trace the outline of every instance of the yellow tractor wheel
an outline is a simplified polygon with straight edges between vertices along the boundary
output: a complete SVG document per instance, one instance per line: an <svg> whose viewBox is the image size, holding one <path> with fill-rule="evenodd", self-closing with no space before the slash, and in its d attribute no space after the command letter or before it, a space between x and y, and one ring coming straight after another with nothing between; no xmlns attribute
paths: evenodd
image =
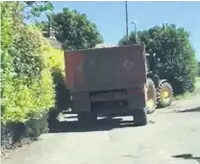
<svg viewBox="0 0 200 164"><path fill-rule="evenodd" d="M173 91L172 87L169 83L165 81L166 82L162 82L159 86L157 90L157 101L158 107L166 107L170 105L171 105L171 104L173 97Z"/></svg>
<svg viewBox="0 0 200 164"><path fill-rule="evenodd" d="M146 104L147 114L151 114L152 113L156 110L157 105L156 101L157 102L156 88L153 81L151 79L147 79L147 83L146 94Z"/></svg>

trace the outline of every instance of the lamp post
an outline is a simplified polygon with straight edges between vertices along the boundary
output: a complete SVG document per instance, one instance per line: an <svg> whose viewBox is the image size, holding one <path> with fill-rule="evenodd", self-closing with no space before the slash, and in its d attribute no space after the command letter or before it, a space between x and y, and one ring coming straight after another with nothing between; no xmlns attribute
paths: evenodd
<svg viewBox="0 0 200 164"><path fill-rule="evenodd" d="M138 22L134 21L132 23L134 26L135 39L136 44L137 42L137 23Z"/></svg>
<svg viewBox="0 0 200 164"><path fill-rule="evenodd" d="M125 9L126 23L126 31L127 43L129 39L128 34L128 10L127 1L125 1Z"/></svg>

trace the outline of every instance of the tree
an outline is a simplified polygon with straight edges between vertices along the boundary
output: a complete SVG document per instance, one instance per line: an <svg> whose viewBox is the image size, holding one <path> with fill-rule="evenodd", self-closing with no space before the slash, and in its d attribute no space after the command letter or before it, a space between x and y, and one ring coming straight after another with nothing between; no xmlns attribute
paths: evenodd
<svg viewBox="0 0 200 164"><path fill-rule="evenodd" d="M96 44L104 42L103 41L102 37L100 34L95 24L88 20L86 15L82 14L75 10L71 10L68 8L64 8L62 12L55 14L52 15L52 25L55 32L56 39L61 42L64 49L72 50L75 49L80 49L93 48Z"/></svg>
<svg viewBox="0 0 200 164"><path fill-rule="evenodd" d="M123 36L121 40L120 40L118 44L121 46L123 45L136 44L136 39L135 32L131 32L127 41L127 36L125 35ZM138 39L139 39L137 35L137 41L138 42L139 42ZM138 34L140 32L136 33Z"/></svg>
<svg viewBox="0 0 200 164"><path fill-rule="evenodd" d="M200 60L198 63L198 74L200 77Z"/></svg>
<svg viewBox="0 0 200 164"><path fill-rule="evenodd" d="M160 59L160 67L158 70L160 77L168 79L172 83L175 93L181 93L185 91L191 91L194 89L194 85L197 68L197 62L195 58L195 53L193 48L189 40L189 33L185 29L172 24L171 25L167 24L163 24L162 26L156 26L144 31L138 31L138 42L145 45L146 52L151 54L156 52L156 57ZM135 44L134 33L131 33L129 37L129 44ZM119 42L119 44L123 45L123 37Z"/></svg>
<svg viewBox="0 0 200 164"><path fill-rule="evenodd" d="M31 17L36 18L36 17L40 17L42 13L47 12L52 12L54 8L54 7L51 2L47 1L25 1L23 2L24 10L24 16L26 19L30 19Z"/></svg>

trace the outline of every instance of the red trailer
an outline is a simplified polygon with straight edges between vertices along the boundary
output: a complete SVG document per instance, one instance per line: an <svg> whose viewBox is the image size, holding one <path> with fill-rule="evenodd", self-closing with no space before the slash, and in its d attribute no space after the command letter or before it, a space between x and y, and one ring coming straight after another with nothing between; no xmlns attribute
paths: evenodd
<svg viewBox="0 0 200 164"><path fill-rule="evenodd" d="M135 124L140 125L147 125L147 119L145 107L146 107L146 85L147 81L146 74L146 66L144 46L140 45L129 45L129 46L105 48L81 50L75 51L65 52L66 76L66 84L70 91L72 112L78 114L79 121L84 121L90 119L96 119L98 115L110 115L114 116L123 115L133 115Z"/></svg>

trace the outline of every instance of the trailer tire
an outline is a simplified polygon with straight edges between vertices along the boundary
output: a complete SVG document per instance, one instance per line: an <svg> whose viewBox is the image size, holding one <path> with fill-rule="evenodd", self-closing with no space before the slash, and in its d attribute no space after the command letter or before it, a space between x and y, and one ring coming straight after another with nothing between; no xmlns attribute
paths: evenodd
<svg viewBox="0 0 200 164"><path fill-rule="evenodd" d="M79 113L78 116L78 120L79 122L83 122L87 121L88 118L87 113Z"/></svg>
<svg viewBox="0 0 200 164"><path fill-rule="evenodd" d="M58 126L59 121L58 120L57 118L59 114L59 113L60 112L55 109L50 109L50 111L48 113L48 124L49 132L51 132L55 131Z"/></svg>
<svg viewBox="0 0 200 164"><path fill-rule="evenodd" d="M134 125L137 126L143 126L147 125L148 121L147 118L147 114L146 109L140 109L136 111L135 110L134 119Z"/></svg>
<svg viewBox="0 0 200 164"><path fill-rule="evenodd" d="M82 123L92 122L91 121L93 122L97 120L97 115L92 113L82 112L84 113L79 113L78 116L78 121Z"/></svg>

